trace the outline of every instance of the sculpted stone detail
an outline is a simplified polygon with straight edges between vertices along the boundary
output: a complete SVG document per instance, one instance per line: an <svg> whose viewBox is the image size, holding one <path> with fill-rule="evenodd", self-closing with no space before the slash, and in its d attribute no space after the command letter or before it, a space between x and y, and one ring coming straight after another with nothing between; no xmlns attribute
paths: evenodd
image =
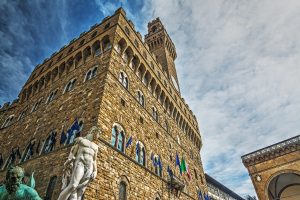
<svg viewBox="0 0 300 200"><path fill-rule="evenodd" d="M30 186L28 186L24 184L22 184L22 180L24 176L24 171L22 168L17 166L18 167L12 167L8 169L6 176L6 181L5 185L1 186L0 189L0 200L42 200L37 193L34 188L35 185L33 175L31 177L29 182Z"/></svg>
<svg viewBox="0 0 300 200"><path fill-rule="evenodd" d="M100 130L96 127L92 127L89 133L86 137L79 137L75 139L75 143L70 152L68 159L64 164L64 172L62 180L62 191L59 196L57 200L81 200L86 188L90 181L95 180L97 173L97 164L96 160L98 151L98 145L92 141L99 137Z"/></svg>

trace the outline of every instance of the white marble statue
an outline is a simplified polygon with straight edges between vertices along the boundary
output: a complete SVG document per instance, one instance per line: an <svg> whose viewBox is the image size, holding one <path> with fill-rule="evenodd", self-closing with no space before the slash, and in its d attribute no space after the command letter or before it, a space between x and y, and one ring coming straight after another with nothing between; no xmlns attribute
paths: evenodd
<svg viewBox="0 0 300 200"><path fill-rule="evenodd" d="M64 173L62 179L62 191L59 196L57 200L82 200L83 195L86 188L90 181L95 180L97 173L97 162L96 162L98 150L98 145L92 141L98 138L101 132L99 128L95 127L92 127L89 133L86 137L79 137L75 139L75 143L70 152L68 159L64 164Z"/></svg>

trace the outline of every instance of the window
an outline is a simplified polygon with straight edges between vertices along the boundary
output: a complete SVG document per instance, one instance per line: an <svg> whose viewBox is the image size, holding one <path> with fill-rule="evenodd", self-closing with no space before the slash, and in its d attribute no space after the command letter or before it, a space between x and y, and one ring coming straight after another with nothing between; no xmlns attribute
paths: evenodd
<svg viewBox="0 0 300 200"><path fill-rule="evenodd" d="M123 180L121 183L120 181L119 194L119 200L127 200L127 186L125 182Z"/></svg>
<svg viewBox="0 0 300 200"><path fill-rule="evenodd" d="M142 123L143 125L144 120L143 122L143 117L140 117L140 123Z"/></svg>
<svg viewBox="0 0 300 200"><path fill-rule="evenodd" d="M125 51L122 56L122 57L127 64L128 62L128 60L129 56L127 52Z"/></svg>
<svg viewBox="0 0 300 200"><path fill-rule="evenodd" d="M120 151L124 152L125 135L124 131L121 125L115 123L113 126L112 130L111 145L112 145Z"/></svg>
<svg viewBox="0 0 300 200"><path fill-rule="evenodd" d="M156 108L154 107L152 107L152 116L155 121L158 121L158 113Z"/></svg>
<svg viewBox="0 0 300 200"><path fill-rule="evenodd" d="M156 138L159 139L159 133L156 132Z"/></svg>
<svg viewBox="0 0 300 200"><path fill-rule="evenodd" d="M102 52L101 53L100 41L95 41L93 45L92 44L92 49L93 51L95 56L99 56Z"/></svg>
<svg viewBox="0 0 300 200"><path fill-rule="evenodd" d="M84 39L82 40L81 41L79 45L82 46L84 44L85 40Z"/></svg>
<svg viewBox="0 0 300 200"><path fill-rule="evenodd" d="M115 45L115 50L119 53L121 53L121 49L122 51L120 44L119 43Z"/></svg>
<svg viewBox="0 0 300 200"><path fill-rule="evenodd" d="M43 200L50 200L52 199L52 195L54 190L57 179L57 176L52 176L50 179L47 189L45 199Z"/></svg>
<svg viewBox="0 0 300 200"><path fill-rule="evenodd" d="M123 72L120 72L119 77L119 81L128 91L129 85L129 83L127 75Z"/></svg>
<svg viewBox="0 0 300 200"><path fill-rule="evenodd" d="M52 101L56 98L57 90L55 90L51 92L48 97L47 102L48 103Z"/></svg>
<svg viewBox="0 0 300 200"><path fill-rule="evenodd" d="M19 149L19 147L15 148L13 148L12 147L11 152L8 157L6 161L5 165L3 169L5 169L10 166L12 165L10 164L14 164L18 156L19 159L21 159L21 155Z"/></svg>
<svg viewBox="0 0 300 200"><path fill-rule="evenodd" d="M154 155L153 159L154 171L155 169L155 174L161 177L162 177L162 166L161 159L158 155Z"/></svg>
<svg viewBox="0 0 300 200"><path fill-rule="evenodd" d="M1 128L3 128L7 127L12 124L13 118L14 120L14 115L12 115L8 117L3 124Z"/></svg>
<svg viewBox="0 0 300 200"><path fill-rule="evenodd" d="M134 43L134 45L138 48L139 48L139 44L137 40L135 38Z"/></svg>
<svg viewBox="0 0 300 200"><path fill-rule="evenodd" d="M104 28L104 29L108 29L110 27L110 23L107 23Z"/></svg>
<svg viewBox="0 0 300 200"><path fill-rule="evenodd" d="M144 145L140 142L138 141L136 144L136 161L140 164L144 166L145 166L146 163L144 162L146 161L145 156L145 150Z"/></svg>
<svg viewBox="0 0 300 200"><path fill-rule="evenodd" d="M140 105L142 105L144 107L145 106L145 102L143 93L140 91L138 91L137 94L137 99Z"/></svg>
<svg viewBox="0 0 300 200"><path fill-rule="evenodd" d="M96 31L92 34L91 38L93 38L97 35L97 31Z"/></svg>
<svg viewBox="0 0 300 200"><path fill-rule="evenodd" d="M1 169L4 162L3 159L2 153L0 153L0 169Z"/></svg>
<svg viewBox="0 0 300 200"><path fill-rule="evenodd" d="M190 149L190 158L193 159L194 159L194 157L192 149Z"/></svg>
<svg viewBox="0 0 300 200"><path fill-rule="evenodd" d="M18 120L20 120L24 118L27 112L27 106L21 113L18 118Z"/></svg>
<svg viewBox="0 0 300 200"><path fill-rule="evenodd" d="M37 110L42 102L43 99L41 97L34 105L32 108L32 111L30 112L33 112Z"/></svg>
<svg viewBox="0 0 300 200"><path fill-rule="evenodd" d="M86 81L90 80L96 76L97 74L98 65L95 66L86 73L85 80Z"/></svg>
<svg viewBox="0 0 300 200"><path fill-rule="evenodd" d="M23 162L27 160L28 160L33 157L34 153L35 140L34 142L34 140L30 142L25 151L22 158L21 162Z"/></svg>
<svg viewBox="0 0 300 200"><path fill-rule="evenodd" d="M57 135L56 131L51 131L50 135L47 138L44 143L44 145L41 153L44 154L44 153L48 153L54 150L54 148L56 141L56 135Z"/></svg>
<svg viewBox="0 0 300 200"><path fill-rule="evenodd" d="M59 57L57 59L57 61L61 60L63 54L59 55Z"/></svg>
<svg viewBox="0 0 300 200"><path fill-rule="evenodd" d="M130 36L130 32L127 26L125 26L125 31L128 36Z"/></svg>
<svg viewBox="0 0 300 200"><path fill-rule="evenodd" d="M147 55L145 51L143 51L143 56L147 61Z"/></svg>
<svg viewBox="0 0 300 200"><path fill-rule="evenodd" d="M66 143L67 145L73 143L75 139L76 138L80 136L81 134L81 132L83 128L83 120L79 120L75 119L75 120L68 130L67 131L66 138L65 140L60 142L61 144L65 144Z"/></svg>
<svg viewBox="0 0 300 200"><path fill-rule="evenodd" d="M102 41L102 43L103 51L107 51L107 50L111 49L111 43L108 36L105 36Z"/></svg>
<svg viewBox="0 0 300 200"><path fill-rule="evenodd" d="M196 169L194 169L195 177L198 181L198 177Z"/></svg>
<svg viewBox="0 0 300 200"><path fill-rule="evenodd" d="M121 105L125 107L125 100L121 98Z"/></svg>
<svg viewBox="0 0 300 200"><path fill-rule="evenodd" d="M177 142L180 146L181 145L180 138L178 134L177 136Z"/></svg>
<svg viewBox="0 0 300 200"><path fill-rule="evenodd" d="M72 52L73 50L73 48L72 45L68 51L68 53Z"/></svg>
<svg viewBox="0 0 300 200"><path fill-rule="evenodd" d="M76 79L73 79L69 81L65 88L64 93L68 92L74 89L76 81Z"/></svg>

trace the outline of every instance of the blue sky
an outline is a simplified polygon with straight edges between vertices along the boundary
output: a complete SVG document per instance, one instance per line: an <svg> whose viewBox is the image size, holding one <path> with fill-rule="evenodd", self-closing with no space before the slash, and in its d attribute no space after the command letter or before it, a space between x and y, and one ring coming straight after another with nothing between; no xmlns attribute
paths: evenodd
<svg viewBox="0 0 300 200"><path fill-rule="evenodd" d="M264 0L234 0L230 1L214 0L207 1L203 0L153 0L147 1L131 0L122 2L128 17L136 24L136 29L145 35L148 21L156 17L160 17L168 31L176 46L178 56L176 64L182 94L198 118L204 143L201 153L206 172L239 194L243 195L255 193L253 187L246 170L242 164L240 156L257 149L299 134L300 108L300 38L299 34L300 30L300 1ZM32 0L28 1L18 0L0 0L0 104L15 99L34 67L81 33L88 30L93 24L98 23L106 16L111 14L121 5L121 1L110 1L92 0L88 1L70 0Z"/></svg>

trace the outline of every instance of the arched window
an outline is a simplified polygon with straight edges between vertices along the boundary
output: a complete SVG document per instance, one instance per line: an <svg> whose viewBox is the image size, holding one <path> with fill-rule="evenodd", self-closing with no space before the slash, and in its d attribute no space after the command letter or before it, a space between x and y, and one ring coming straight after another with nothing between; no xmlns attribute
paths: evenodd
<svg viewBox="0 0 300 200"><path fill-rule="evenodd" d="M37 110L42 102L43 99L41 97L34 105L32 108L32 111L30 112L33 112Z"/></svg>
<svg viewBox="0 0 300 200"><path fill-rule="evenodd" d="M105 36L102 41L103 51L107 51L107 50L111 49L111 44L108 36Z"/></svg>
<svg viewBox="0 0 300 200"><path fill-rule="evenodd" d="M55 131L51 131L51 132L47 138L44 143L44 146L43 146L41 154L48 153L54 150L54 147L56 142L56 138L57 132Z"/></svg>
<svg viewBox="0 0 300 200"><path fill-rule="evenodd" d="M13 118L14 120L14 115L10 115L5 121L2 126L1 128L3 128L7 127L12 124Z"/></svg>
<svg viewBox="0 0 300 200"><path fill-rule="evenodd" d="M1 152L0 154L0 169L1 169L4 162L3 157Z"/></svg>
<svg viewBox="0 0 300 200"><path fill-rule="evenodd" d="M195 178L198 180L198 177L196 169L194 169Z"/></svg>
<svg viewBox="0 0 300 200"><path fill-rule="evenodd" d="M145 105L145 101L143 93L140 91L138 91L137 94L137 99L141 106L142 104L143 108Z"/></svg>
<svg viewBox="0 0 300 200"><path fill-rule="evenodd" d="M57 89L53 91L49 94L47 101L47 103L51 102L52 101L56 98L57 93Z"/></svg>
<svg viewBox="0 0 300 200"><path fill-rule="evenodd" d="M154 107L152 107L152 116L156 122L157 120L158 122L158 113L156 108Z"/></svg>
<svg viewBox="0 0 300 200"><path fill-rule="evenodd" d="M125 135L124 130L121 125L120 125L116 123L113 126L112 130L111 145L112 145L120 151L124 152Z"/></svg>
<svg viewBox="0 0 300 200"><path fill-rule="evenodd" d="M34 153L35 140L31 140L29 144L25 150L25 151L21 160L21 162L25 162L27 160L31 159L33 157Z"/></svg>
<svg viewBox="0 0 300 200"><path fill-rule="evenodd" d="M74 89L76 81L76 79L73 79L69 81L65 88L64 93L68 92Z"/></svg>
<svg viewBox="0 0 300 200"><path fill-rule="evenodd" d="M140 164L144 166L146 165L145 150L144 145L140 142L138 141L136 144L136 161Z"/></svg>
<svg viewBox="0 0 300 200"><path fill-rule="evenodd" d="M8 167L9 167L16 162L17 159L21 159L21 154L19 148L20 147L15 147L17 148L13 148L12 147L11 152L8 157L4 166L4 170L5 169Z"/></svg>
<svg viewBox="0 0 300 200"><path fill-rule="evenodd" d="M122 57L127 64L128 62L129 56L127 52L128 51L125 51L122 56Z"/></svg>
<svg viewBox="0 0 300 200"><path fill-rule="evenodd" d="M129 83L128 78L126 74L127 73L121 72L120 72L119 76L119 80L122 85L128 90L129 86Z"/></svg>
<svg viewBox="0 0 300 200"><path fill-rule="evenodd" d="M120 44L119 43L115 45L114 49L119 53L121 53L121 49L122 51Z"/></svg>
<svg viewBox="0 0 300 200"><path fill-rule="evenodd" d="M125 182L123 180L121 183L120 181L119 192L119 200L127 200L127 186Z"/></svg>
<svg viewBox="0 0 300 200"><path fill-rule="evenodd" d="M26 115L28 108L27 106L20 114L18 118L18 120L19 120L23 119Z"/></svg>
<svg viewBox="0 0 300 200"><path fill-rule="evenodd" d="M57 180L57 176L52 176L50 179L47 189L45 198L43 199L46 200L52 200L52 196L55 186Z"/></svg>
<svg viewBox="0 0 300 200"><path fill-rule="evenodd" d="M97 74L98 65L95 65L94 67L89 70L86 74L85 79L85 81L87 81L95 77Z"/></svg>
<svg viewBox="0 0 300 200"><path fill-rule="evenodd" d="M61 141L61 144L70 144L74 142L75 138L79 137L83 128L83 120L79 120L75 119L75 120L71 126L67 131L67 136L66 141L62 143Z"/></svg>
<svg viewBox="0 0 300 200"><path fill-rule="evenodd" d="M94 56L99 56L102 52L101 53L101 48L100 41L95 41L93 45L92 44L93 53L94 51Z"/></svg>
<svg viewBox="0 0 300 200"><path fill-rule="evenodd" d="M153 162L155 173L155 174L161 177L162 177L162 164L160 156L156 155L155 154L153 158Z"/></svg>

